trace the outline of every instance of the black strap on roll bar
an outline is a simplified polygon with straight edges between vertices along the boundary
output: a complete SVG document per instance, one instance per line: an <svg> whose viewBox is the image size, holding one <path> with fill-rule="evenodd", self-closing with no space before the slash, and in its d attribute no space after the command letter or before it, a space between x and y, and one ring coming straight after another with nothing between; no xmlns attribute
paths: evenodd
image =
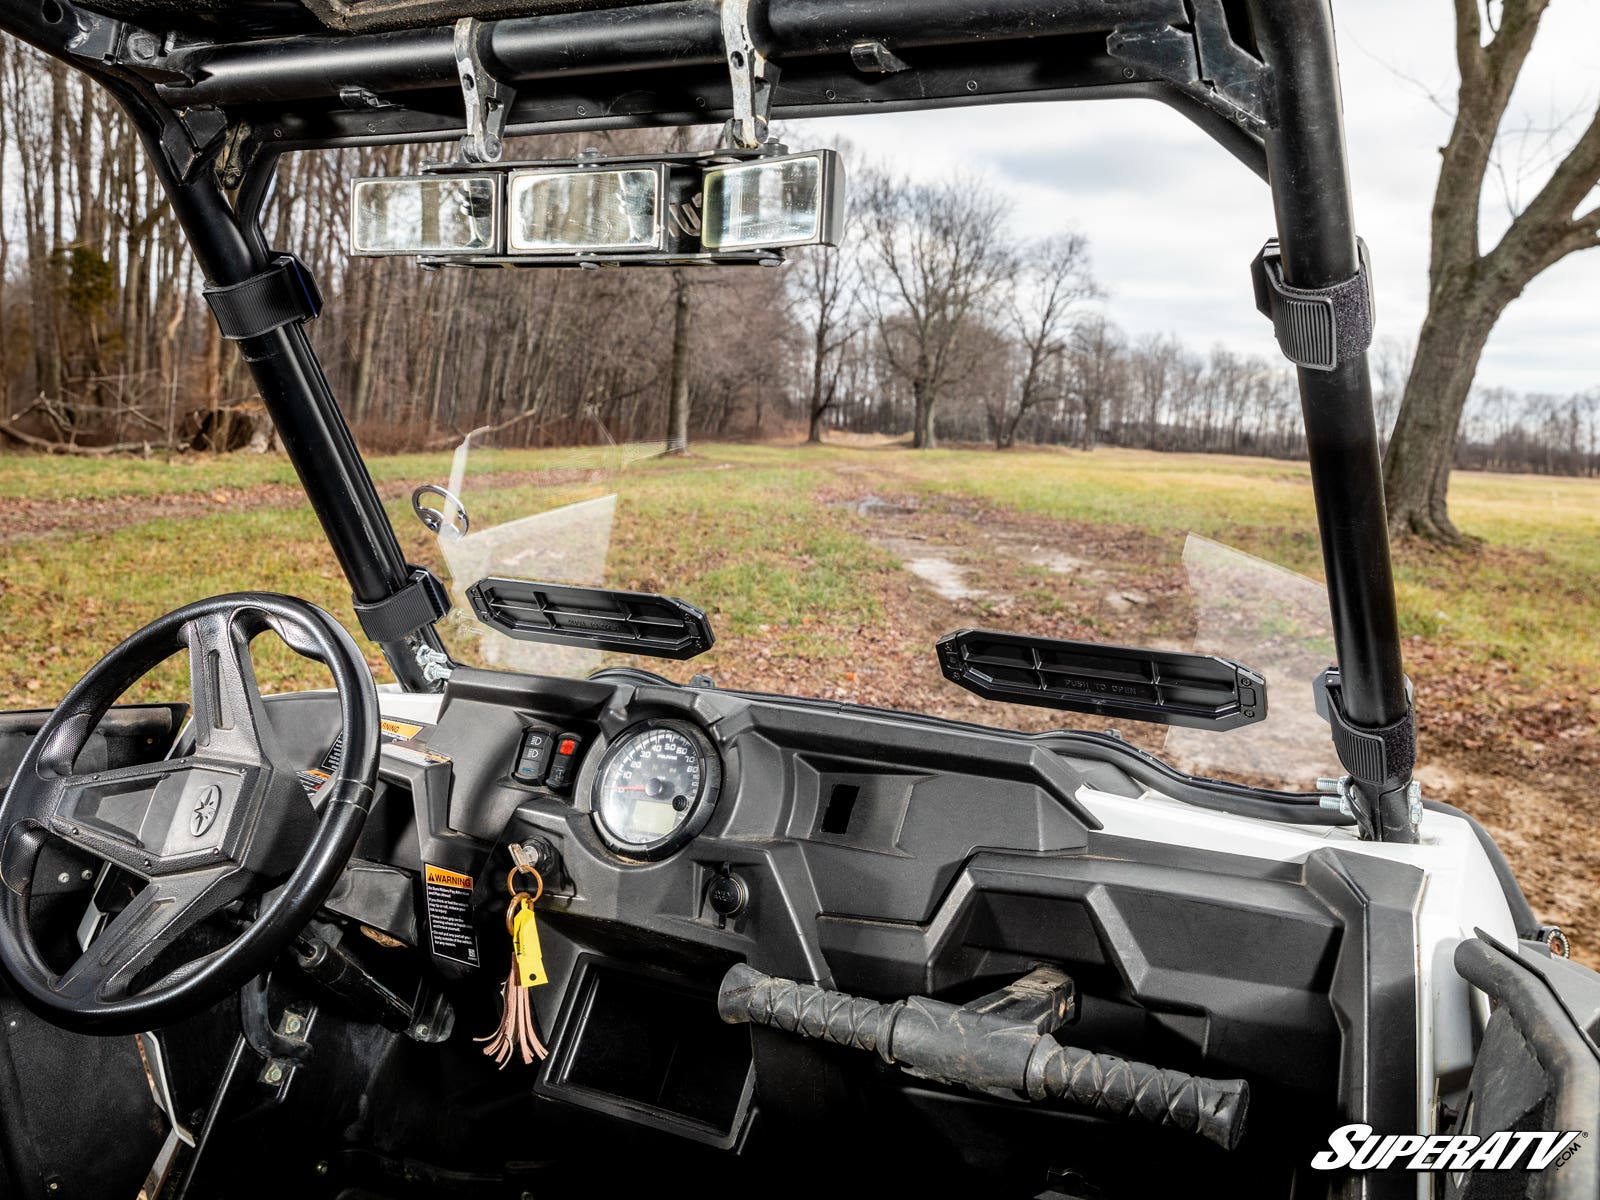
<svg viewBox="0 0 1600 1200"><path fill-rule="evenodd" d="M369 639L379 644L399 642L426 626L442 618L451 611L452 604L444 583L427 568L411 566L409 583L398 591L379 601L369 604L353 601L353 608L364 632Z"/></svg>
<svg viewBox="0 0 1600 1200"><path fill-rule="evenodd" d="M1339 668L1332 665L1318 677L1314 690L1317 713L1328 721L1338 758L1353 782L1363 786L1357 794L1344 793L1364 837L1392 841L1396 830L1389 827L1400 813L1413 834L1421 818L1420 793L1411 782L1417 754L1414 711L1409 699L1402 717L1386 726L1370 727L1358 725L1349 718L1343 702L1343 684ZM1404 803L1391 806L1393 811L1384 814L1366 800L1366 797L1402 796Z"/></svg>
<svg viewBox="0 0 1600 1200"><path fill-rule="evenodd" d="M1272 320L1279 345L1286 357L1298 366L1326 372L1368 350L1373 337L1374 319L1370 263L1366 244L1357 238L1360 268L1355 276L1328 287L1316 289L1296 288L1285 281L1277 238L1268 240L1251 265L1257 308Z"/></svg>
<svg viewBox="0 0 1600 1200"><path fill-rule="evenodd" d="M207 285L203 292L224 338L237 341L258 336L294 322L314 320L324 306L320 290L308 269L293 254L277 253L266 270L239 283L220 287Z"/></svg>

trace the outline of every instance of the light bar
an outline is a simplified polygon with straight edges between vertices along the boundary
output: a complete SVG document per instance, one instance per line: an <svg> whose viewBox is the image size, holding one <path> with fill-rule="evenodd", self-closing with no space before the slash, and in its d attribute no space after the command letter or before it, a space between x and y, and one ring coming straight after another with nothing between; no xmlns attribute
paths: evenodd
<svg viewBox="0 0 1600 1200"><path fill-rule="evenodd" d="M665 247L664 211L667 168L662 164L646 164L614 169L584 168L565 170L512 171L507 178L507 252L513 254L567 254L588 252L659 251Z"/></svg>
<svg viewBox="0 0 1600 1200"><path fill-rule="evenodd" d="M352 184L351 253L364 256L475 253L494 253L499 251L500 182L497 174L476 175L442 175L354 179Z"/></svg>
<svg viewBox="0 0 1600 1200"><path fill-rule="evenodd" d="M708 251L836 244L843 222L842 171L836 151L825 150L709 168L704 173L704 227L700 238Z"/></svg>
<svg viewBox="0 0 1600 1200"><path fill-rule="evenodd" d="M777 145L752 150L734 149L603 158L590 154L577 158L475 166L441 164L422 175L356 179L351 186L350 252L356 256L409 255L427 266L575 267L781 264L785 247L837 244L843 225L843 179L839 155L830 149L790 155Z"/></svg>

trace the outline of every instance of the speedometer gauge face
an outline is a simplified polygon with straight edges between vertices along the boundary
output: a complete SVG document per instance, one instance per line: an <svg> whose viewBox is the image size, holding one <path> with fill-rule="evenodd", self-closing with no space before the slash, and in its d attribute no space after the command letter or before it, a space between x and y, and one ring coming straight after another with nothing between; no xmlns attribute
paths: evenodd
<svg viewBox="0 0 1600 1200"><path fill-rule="evenodd" d="M597 829L610 848L632 857L659 858L686 844L709 820L720 781L720 762L705 735L688 722L662 721L636 726L620 735L604 756L596 780L593 806Z"/></svg>

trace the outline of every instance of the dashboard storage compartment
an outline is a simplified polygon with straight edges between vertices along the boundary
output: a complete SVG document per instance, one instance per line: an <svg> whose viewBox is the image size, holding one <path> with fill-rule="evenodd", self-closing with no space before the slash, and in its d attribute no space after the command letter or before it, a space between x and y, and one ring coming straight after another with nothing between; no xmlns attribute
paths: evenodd
<svg viewBox="0 0 1600 1200"><path fill-rule="evenodd" d="M590 954L580 959L558 1027L551 1058L536 1089L548 1098L645 1123L722 1149L735 1145L744 1130L754 1085L750 1036L746 1028L724 1023L718 1016L715 981L700 983L662 972L643 970Z"/></svg>

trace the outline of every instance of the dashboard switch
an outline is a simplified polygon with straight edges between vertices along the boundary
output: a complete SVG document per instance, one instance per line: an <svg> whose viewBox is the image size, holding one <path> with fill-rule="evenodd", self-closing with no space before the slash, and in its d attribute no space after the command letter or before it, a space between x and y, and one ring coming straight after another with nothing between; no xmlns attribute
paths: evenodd
<svg viewBox="0 0 1600 1200"><path fill-rule="evenodd" d="M726 922L742 913L748 905L749 891L744 881L725 868L712 881L707 892L707 905L717 914L719 927L725 926Z"/></svg>
<svg viewBox="0 0 1600 1200"><path fill-rule="evenodd" d="M530 728L523 733L518 759L512 775L520 783L537 784L544 780L551 761L552 747L556 739L548 729Z"/></svg>
<svg viewBox="0 0 1600 1200"><path fill-rule="evenodd" d="M582 739L572 733L561 733L555 740L554 754L551 760L547 781L547 786L553 789L563 788L571 784L575 770L576 760L582 745Z"/></svg>

